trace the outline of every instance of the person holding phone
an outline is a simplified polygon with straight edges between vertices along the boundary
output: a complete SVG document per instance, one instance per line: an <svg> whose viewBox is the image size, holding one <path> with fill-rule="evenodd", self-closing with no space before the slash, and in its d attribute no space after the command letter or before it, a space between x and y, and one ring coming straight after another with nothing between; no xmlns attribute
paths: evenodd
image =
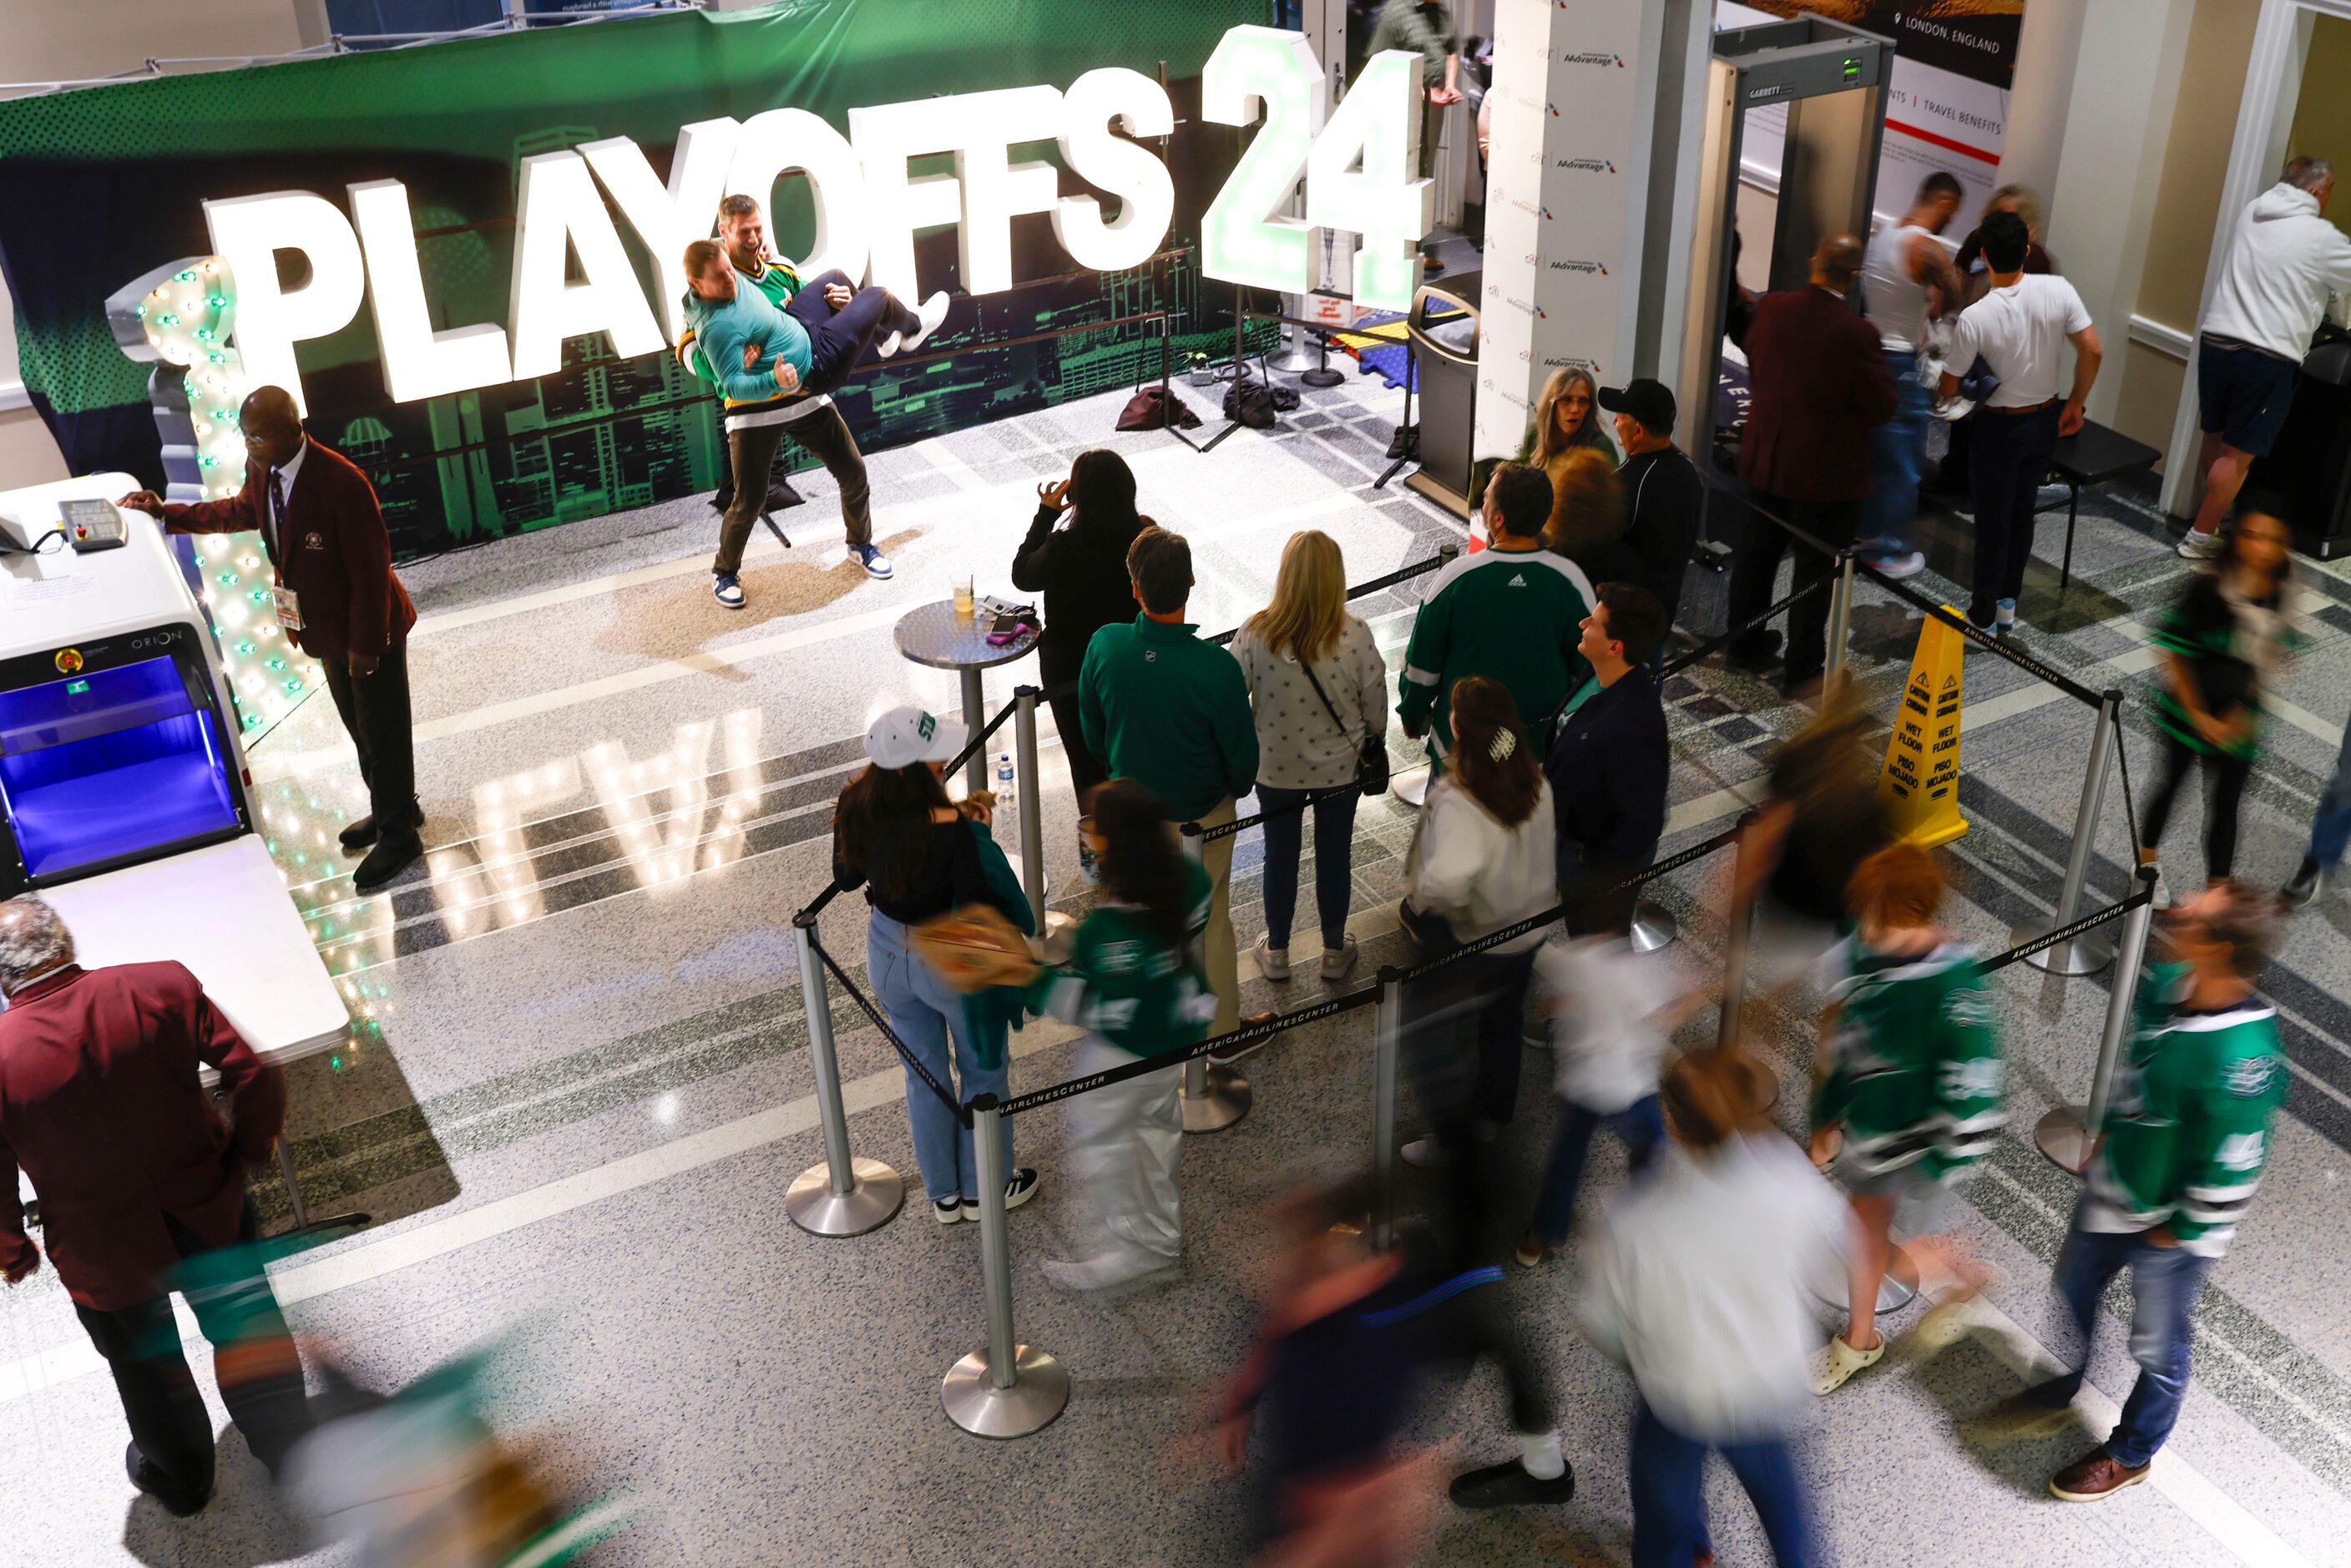
<svg viewBox="0 0 2351 1568"><path fill-rule="evenodd" d="M1039 507L1012 562L1011 578L1016 589L1042 594L1044 622L1039 647L1040 675L1070 767L1074 795L1081 801L1109 777L1108 762L1085 740L1075 684L1089 644L1102 626L1132 622L1140 612L1127 568L1127 551L1136 536L1154 523L1136 511L1136 483L1132 471L1116 452L1096 449L1079 455L1066 478L1039 485Z"/></svg>

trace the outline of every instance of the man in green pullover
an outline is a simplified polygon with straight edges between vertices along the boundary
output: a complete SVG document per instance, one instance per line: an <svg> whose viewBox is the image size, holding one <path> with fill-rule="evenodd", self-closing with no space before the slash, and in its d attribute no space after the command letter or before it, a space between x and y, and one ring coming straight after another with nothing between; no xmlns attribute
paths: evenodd
<svg viewBox="0 0 2351 1568"><path fill-rule="evenodd" d="M1181 536L1154 528L1138 534L1128 550L1128 571L1143 612L1134 622L1103 626L1091 641L1080 672L1081 720L1086 744L1107 761L1112 777L1134 779L1160 798L1174 821L1211 828L1235 820L1235 799L1254 789L1259 752L1249 691L1239 665L1225 648L1201 640L1183 615L1194 580L1189 545ZM1228 889L1234 836L1228 835L1202 843L1202 863L1212 883L1205 961L1217 1004L1213 1030L1223 1034L1238 1025L1238 978Z"/></svg>
<svg viewBox="0 0 2351 1568"><path fill-rule="evenodd" d="M2274 900L2231 878L2178 905L2168 938L2178 961L2152 967L2139 993L2134 1037L2116 1076L2105 1125L2053 1281L2075 1327L2074 1370L2029 1391L2032 1403L2061 1408L2078 1390L2102 1297L2118 1272L2129 1268L2133 1302L2131 1347L2141 1371L2118 1421L2104 1445L2053 1476L2049 1490L2067 1501L2097 1501L2143 1479L2179 1415L2189 1375L2193 1312L2202 1282L2227 1247L2266 1166L2270 1124L2287 1094L2289 1077L2273 1008L2252 987L2278 938L2281 927Z"/></svg>
<svg viewBox="0 0 2351 1568"><path fill-rule="evenodd" d="M1408 737L1426 737L1433 765L1440 769L1450 746L1449 695L1456 682L1478 674L1498 681L1509 690L1541 756L1550 749L1551 722L1590 672L1577 646L1595 597L1593 586L1575 564L1545 549L1540 537L1554 505L1552 483L1541 468L1507 462L1497 468L1485 491L1483 514L1491 548L1461 556L1438 574L1415 621L1400 685L1399 716Z"/></svg>

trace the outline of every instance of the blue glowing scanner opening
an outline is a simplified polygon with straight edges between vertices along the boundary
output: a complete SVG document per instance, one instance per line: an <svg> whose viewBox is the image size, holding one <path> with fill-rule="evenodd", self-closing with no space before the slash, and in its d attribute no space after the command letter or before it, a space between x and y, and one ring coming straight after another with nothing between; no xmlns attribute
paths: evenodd
<svg viewBox="0 0 2351 1568"><path fill-rule="evenodd" d="M43 883L89 870L142 861L238 829L237 796L209 702L201 705L189 688L204 691L200 672L186 674L169 654L0 692L0 801L27 881Z"/></svg>

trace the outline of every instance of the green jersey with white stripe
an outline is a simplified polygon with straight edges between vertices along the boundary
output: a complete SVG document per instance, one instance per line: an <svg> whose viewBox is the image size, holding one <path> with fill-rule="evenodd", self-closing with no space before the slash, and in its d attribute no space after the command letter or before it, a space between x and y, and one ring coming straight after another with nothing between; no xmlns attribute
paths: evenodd
<svg viewBox="0 0 2351 1568"><path fill-rule="evenodd" d="M1994 1022L1994 1007L1981 968L1970 950L1946 942L1922 956L1874 953L1855 937L1847 939L1831 959L1843 974L1831 991L1841 1006L1831 1068L1814 1098L1813 1124L1842 1124L1845 1157L1861 1175L1876 1176L1914 1166L1928 1179L1947 1179L1983 1156L2003 1123L2004 1068Z"/></svg>
<svg viewBox="0 0 2351 1568"><path fill-rule="evenodd" d="M2151 971L2139 992L2134 1037L2126 1061L2117 1065L2099 1155L2092 1169L2081 1222L2087 1230L2131 1233L2165 1226L2189 1251L2215 1259L2224 1252L2266 1166L2271 1120L2286 1099L2290 1081L2273 1006L2257 997L2210 1012L2186 1009L2189 977L2184 966L2164 966Z"/></svg>
<svg viewBox="0 0 2351 1568"><path fill-rule="evenodd" d="M1197 948L1208 920L1211 883L1206 871L1192 862L1186 889L1188 940L1182 947L1171 947L1152 926L1144 908L1104 899L1077 928L1071 959L1061 967L1043 970L1029 987L1029 1009L1092 1030L1118 1048L1139 1056L1155 1055L1198 1043L1215 1013L1216 998L1208 988Z"/></svg>
<svg viewBox="0 0 2351 1568"><path fill-rule="evenodd" d="M1590 668L1578 651L1582 623L1594 600L1592 585L1575 564L1548 550L1487 549L1458 557L1437 577L1416 618L1401 680L1398 713L1409 729L1426 724L1432 756L1440 759L1452 748L1448 700L1454 683L1471 674L1495 679L1510 691L1524 726L1543 745L1541 727L1584 681Z"/></svg>

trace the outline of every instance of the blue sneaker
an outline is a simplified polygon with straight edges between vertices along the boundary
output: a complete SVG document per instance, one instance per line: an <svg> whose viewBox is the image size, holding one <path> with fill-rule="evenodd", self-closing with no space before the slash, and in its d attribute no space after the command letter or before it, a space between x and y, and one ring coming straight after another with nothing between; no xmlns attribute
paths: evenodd
<svg viewBox="0 0 2351 1568"><path fill-rule="evenodd" d="M745 593L736 574L721 573L714 576L714 596L720 605L730 610L738 610L745 607L747 601Z"/></svg>
<svg viewBox="0 0 2351 1568"><path fill-rule="evenodd" d="M893 567L889 558L872 544L851 543L846 547L849 557L861 564L868 576L879 580L887 580L893 576Z"/></svg>

